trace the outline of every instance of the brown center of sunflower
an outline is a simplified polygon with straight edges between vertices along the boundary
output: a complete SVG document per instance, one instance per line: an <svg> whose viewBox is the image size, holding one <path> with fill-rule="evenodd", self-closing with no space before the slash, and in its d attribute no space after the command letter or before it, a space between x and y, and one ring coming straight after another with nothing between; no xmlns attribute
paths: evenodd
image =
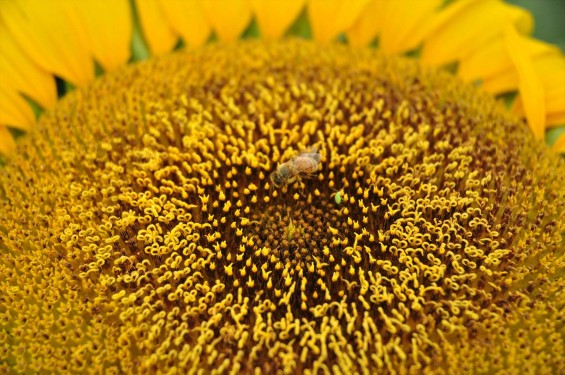
<svg viewBox="0 0 565 375"><path fill-rule="evenodd" d="M442 74L426 71L407 61L382 58L378 53L339 46L322 47L298 41L266 46L256 43L208 48L135 66L96 82L89 90L75 92L43 121L42 133L30 140L23 157L15 165L4 189L6 218L0 234L8 249L32 248L31 254L8 260L12 268L3 274L12 285L21 285L20 269L24 270L25 289L11 289L8 297L13 340L38 358L49 357L48 369L64 369L70 352L76 352L71 365L78 371L95 363L122 372L176 370L294 372L313 370L336 372L449 369L467 356L478 356L477 343L513 342L494 333L492 328L520 321L511 309L544 310L531 302L534 295L550 295L538 270L557 269L558 246L563 225L563 177L547 171L551 160L527 138L525 127L506 117L495 103ZM268 176L303 150L316 146L321 158L319 170L276 188ZM25 300L38 300L44 315L38 316ZM67 349L52 356L55 341ZM25 342L38 341L39 348L27 349ZM12 362L16 352L5 355Z"/></svg>

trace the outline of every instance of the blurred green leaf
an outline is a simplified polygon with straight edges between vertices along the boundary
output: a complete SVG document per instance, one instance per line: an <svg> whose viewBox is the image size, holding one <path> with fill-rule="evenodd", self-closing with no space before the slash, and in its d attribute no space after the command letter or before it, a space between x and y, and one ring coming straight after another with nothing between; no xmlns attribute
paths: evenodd
<svg viewBox="0 0 565 375"><path fill-rule="evenodd" d="M312 32L306 9L305 7L299 16L289 29L285 35L290 36L300 37L308 39L312 39Z"/></svg>
<svg viewBox="0 0 565 375"><path fill-rule="evenodd" d="M132 48L132 57L133 61L138 61L145 60L149 58L151 54L148 47L143 35L141 28L135 1L130 0L130 3L133 15L133 32L131 50Z"/></svg>
<svg viewBox="0 0 565 375"><path fill-rule="evenodd" d="M535 26L533 35L534 37L559 46L563 52L565 49L565 0L508 0L508 2L522 7L531 11L534 17Z"/></svg>
<svg viewBox="0 0 565 375"><path fill-rule="evenodd" d="M565 133L565 126L556 128L549 129L546 133L546 143L551 146L555 143L561 134Z"/></svg>
<svg viewBox="0 0 565 375"><path fill-rule="evenodd" d="M259 38L261 35L260 31L259 26L255 18L254 18L244 32L242 36L242 39L255 38Z"/></svg>

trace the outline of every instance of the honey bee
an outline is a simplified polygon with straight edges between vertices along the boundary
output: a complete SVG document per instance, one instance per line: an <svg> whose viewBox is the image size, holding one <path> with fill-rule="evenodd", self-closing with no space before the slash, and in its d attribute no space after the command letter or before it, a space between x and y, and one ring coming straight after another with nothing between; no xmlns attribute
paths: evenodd
<svg viewBox="0 0 565 375"><path fill-rule="evenodd" d="M318 153L316 148L309 151L300 153L299 155L292 158L287 162L278 165L276 171L271 174L270 178L274 186L278 188L284 185L287 185L303 177L311 175L319 170L319 164L322 156Z"/></svg>

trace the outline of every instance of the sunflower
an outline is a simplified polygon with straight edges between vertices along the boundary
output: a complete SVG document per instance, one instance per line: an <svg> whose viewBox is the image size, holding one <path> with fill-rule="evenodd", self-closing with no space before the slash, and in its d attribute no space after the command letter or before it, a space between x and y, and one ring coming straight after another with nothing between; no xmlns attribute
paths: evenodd
<svg viewBox="0 0 565 375"><path fill-rule="evenodd" d="M34 131L16 140L16 148L0 171L0 369L7 373L557 373L565 373L565 245L565 161L540 141L547 127L560 122L559 74L545 69L563 60L557 49L526 37L532 21L526 12L497 1L414 2L236 1L171 2L137 1L132 16L129 2L60 3L56 10L42 2L3 3L1 21L10 53L1 66L20 60L19 69L13 68L3 94L10 102L7 124L30 130L34 123L33 109L44 108ZM491 94L519 90L511 111ZM313 41L280 37L294 33L313 36ZM308 158L308 170L295 170L298 158ZM263 37L238 42L240 35L255 36L259 30ZM125 61L151 56L149 60L125 66ZM437 66L454 69L459 78Z"/></svg>

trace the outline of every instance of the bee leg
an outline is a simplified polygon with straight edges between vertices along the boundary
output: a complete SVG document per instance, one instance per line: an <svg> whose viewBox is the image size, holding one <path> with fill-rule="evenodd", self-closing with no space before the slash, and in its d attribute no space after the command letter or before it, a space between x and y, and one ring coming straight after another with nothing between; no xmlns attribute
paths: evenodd
<svg viewBox="0 0 565 375"><path fill-rule="evenodd" d="M287 184L285 185L289 188L287 189L292 189L296 188L297 185L297 183L300 188L300 181L298 177L297 176L293 176L287 180Z"/></svg>
<svg viewBox="0 0 565 375"><path fill-rule="evenodd" d="M300 193L300 194L302 197L306 197L305 192L305 184L302 180L302 179L297 177L297 182L299 183Z"/></svg>

